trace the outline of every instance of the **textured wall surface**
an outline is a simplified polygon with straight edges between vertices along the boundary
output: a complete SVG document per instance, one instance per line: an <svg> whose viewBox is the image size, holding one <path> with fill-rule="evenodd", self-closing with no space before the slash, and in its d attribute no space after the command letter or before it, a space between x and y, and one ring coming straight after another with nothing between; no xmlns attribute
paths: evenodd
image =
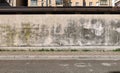
<svg viewBox="0 0 120 73"><path fill-rule="evenodd" d="M16 47L23 46L30 46L35 47L35 46L39 47L46 46L84 46L88 45L93 46L110 46L119 46L120 44L120 15L0 15L0 46L3 47L13 47L18 46Z"/></svg>

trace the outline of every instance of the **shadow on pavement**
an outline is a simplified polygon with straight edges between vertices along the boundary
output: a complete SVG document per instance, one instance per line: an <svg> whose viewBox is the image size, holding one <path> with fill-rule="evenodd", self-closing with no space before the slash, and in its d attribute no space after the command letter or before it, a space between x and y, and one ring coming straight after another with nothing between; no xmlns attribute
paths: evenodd
<svg viewBox="0 0 120 73"><path fill-rule="evenodd" d="M112 72L107 72L110 73L120 73L120 71L110 71Z"/></svg>

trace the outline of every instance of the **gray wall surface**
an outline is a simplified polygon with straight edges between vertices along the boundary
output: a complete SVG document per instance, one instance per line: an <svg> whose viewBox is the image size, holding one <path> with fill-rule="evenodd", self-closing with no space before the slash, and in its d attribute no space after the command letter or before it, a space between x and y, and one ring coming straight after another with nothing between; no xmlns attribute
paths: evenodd
<svg viewBox="0 0 120 73"><path fill-rule="evenodd" d="M0 15L0 46L3 47L18 47L22 46L33 47L40 47L47 46L45 47L52 46L119 46L120 44L120 15L80 15L75 14L73 15Z"/></svg>

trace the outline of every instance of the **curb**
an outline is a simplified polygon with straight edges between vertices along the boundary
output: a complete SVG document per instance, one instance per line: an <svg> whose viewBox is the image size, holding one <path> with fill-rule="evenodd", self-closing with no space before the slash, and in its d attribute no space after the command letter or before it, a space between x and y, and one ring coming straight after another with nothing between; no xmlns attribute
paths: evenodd
<svg viewBox="0 0 120 73"><path fill-rule="evenodd" d="M62 55L63 56L59 55L48 55L50 56L46 55L0 55L0 60L120 60L120 55L66 55L68 56Z"/></svg>
<svg viewBox="0 0 120 73"><path fill-rule="evenodd" d="M46 47L48 46L44 47L0 47L0 49L9 50L33 50L46 49L53 49L66 50L73 49L82 50L86 49L91 50L114 50L118 48L120 48L120 46L52 46L54 47L50 46Z"/></svg>

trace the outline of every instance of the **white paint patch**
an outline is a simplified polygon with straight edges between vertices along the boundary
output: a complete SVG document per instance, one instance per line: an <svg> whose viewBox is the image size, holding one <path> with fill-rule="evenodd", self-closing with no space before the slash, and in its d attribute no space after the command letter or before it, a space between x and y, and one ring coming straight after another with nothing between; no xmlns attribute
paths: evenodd
<svg viewBox="0 0 120 73"><path fill-rule="evenodd" d="M69 64L58 64L61 66L65 67L69 66Z"/></svg>
<svg viewBox="0 0 120 73"><path fill-rule="evenodd" d="M86 67L89 66L84 63L75 63L74 65L77 67Z"/></svg>
<svg viewBox="0 0 120 73"><path fill-rule="evenodd" d="M90 73L91 72L95 71L93 69L89 69Z"/></svg>
<svg viewBox="0 0 120 73"><path fill-rule="evenodd" d="M111 66L111 64L109 63L102 63L103 66Z"/></svg>
<svg viewBox="0 0 120 73"><path fill-rule="evenodd" d="M120 28L117 28L116 31L119 32L120 32Z"/></svg>
<svg viewBox="0 0 120 73"><path fill-rule="evenodd" d="M26 65L27 63L27 65L31 63L27 62Z"/></svg>
<svg viewBox="0 0 120 73"><path fill-rule="evenodd" d="M118 57L117 59L114 59L114 61L119 61Z"/></svg>

